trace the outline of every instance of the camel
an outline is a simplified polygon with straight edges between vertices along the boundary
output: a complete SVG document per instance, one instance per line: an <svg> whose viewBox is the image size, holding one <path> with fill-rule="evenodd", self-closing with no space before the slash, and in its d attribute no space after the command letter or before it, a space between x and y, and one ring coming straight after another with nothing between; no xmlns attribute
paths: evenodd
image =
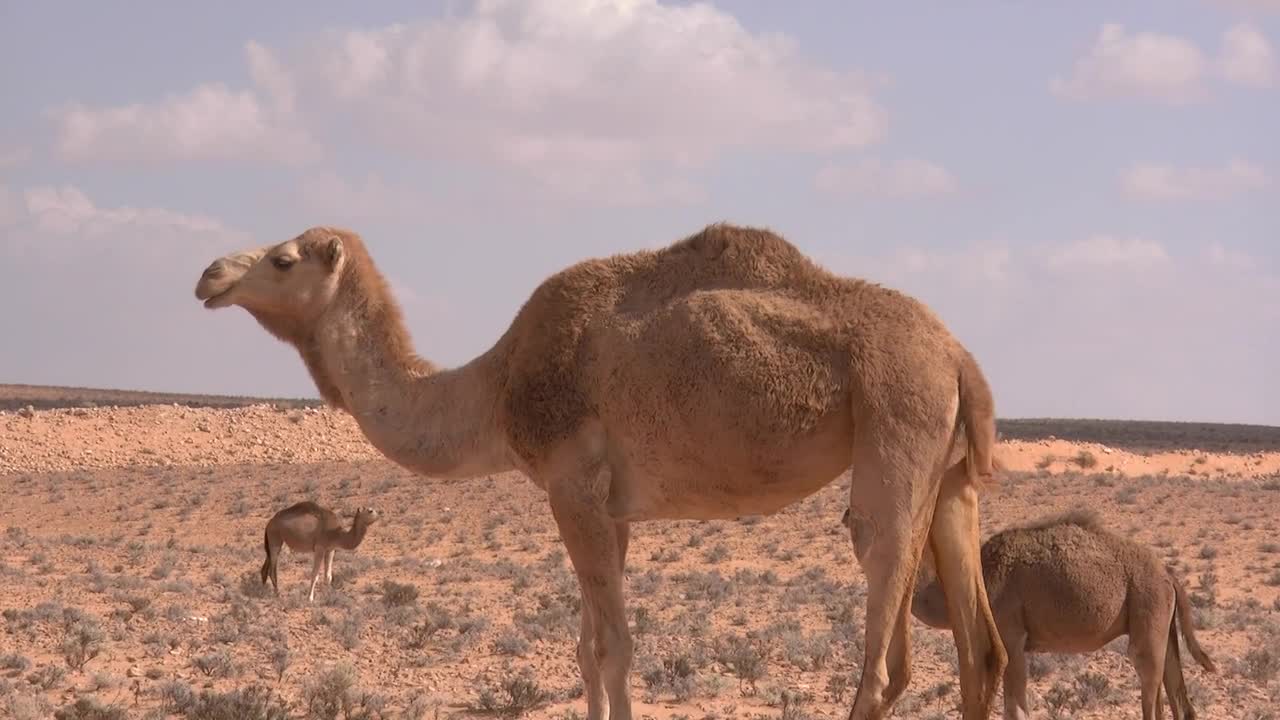
<svg viewBox="0 0 1280 720"><path fill-rule="evenodd" d="M750 514L771 514L816 492L852 466L857 468L849 500L865 524L868 541L857 559L869 581L864 665L850 720L883 719L910 679L909 603L923 546L929 541L949 598L966 720L986 718L1006 659L980 576L978 490L990 477L995 432L993 395L976 360L926 305L907 295L865 280L835 275L810 260L787 240L770 230L717 222L665 247L579 261L541 281L491 348L458 367L440 368L415 353L400 310L362 237L351 229L317 226L278 244L237 252L211 261L197 282L194 295L209 309L241 306L271 335L295 347L325 402L352 416L369 442L390 460L417 474L445 480L518 470L543 491L583 596L577 654L589 720L632 720L629 678L634 648L625 612L624 571L631 523L667 519L730 519ZM956 448L968 457L967 483L940 498L940 478Z"/></svg>
<svg viewBox="0 0 1280 720"><path fill-rule="evenodd" d="M1140 680L1143 720L1154 720L1164 715L1160 693L1162 676L1174 720L1192 720L1195 716L1185 685L1177 635L1179 626L1190 653L1207 672L1217 668L1195 638L1191 609L1182 583L1148 548L1108 531L1095 513L1078 510L997 533L983 544L981 558L987 591L1009 659L1004 676L1004 717L1011 720L1028 718L1026 653L1084 653L1096 651L1122 635L1129 636L1128 653ZM949 628L945 591L936 581L919 585L912 603L912 614L923 623L938 630ZM848 510L841 522L849 524Z"/></svg>
<svg viewBox="0 0 1280 720"><path fill-rule="evenodd" d="M322 575L328 584L332 586L332 563L336 549L353 550L361 544L369 527L379 519L379 513L374 508L362 507L357 509L349 528L344 529L339 516L330 510L310 501L302 501L281 510L267 522L264 532L264 544L266 558L260 572L263 585L270 579L277 596L278 590L277 568L282 546L287 544L293 552L309 552L313 554L313 567L308 601L313 602L316 587Z"/></svg>

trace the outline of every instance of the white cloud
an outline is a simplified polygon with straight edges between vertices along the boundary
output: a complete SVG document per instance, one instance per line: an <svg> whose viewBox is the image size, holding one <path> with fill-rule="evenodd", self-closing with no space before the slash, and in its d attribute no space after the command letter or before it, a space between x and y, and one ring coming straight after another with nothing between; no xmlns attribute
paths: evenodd
<svg viewBox="0 0 1280 720"><path fill-rule="evenodd" d="M198 276L213 258L251 243L249 236L205 215L160 208L98 202L76 186L46 186L17 189L18 206L14 224L0 232L0 285L9 299L20 300L27 311L0 313L0 361L7 376L27 382L151 389L165 389L184 382L198 386L221 380L224 387L235 387L235 375L246 367L237 357L261 329L237 316L208 313L192 295ZM290 358L285 346L268 345L255 351L253 376L273 375L272 379L248 384L285 386L280 379L294 377L274 368L296 369L296 353Z"/></svg>
<svg viewBox="0 0 1280 720"><path fill-rule="evenodd" d="M1249 11L1272 12L1280 12L1280 0L1215 0L1219 4L1233 6Z"/></svg>
<svg viewBox="0 0 1280 720"><path fill-rule="evenodd" d="M0 227L4 227L17 223L19 216L19 204L15 194L6 186L0 183Z"/></svg>
<svg viewBox="0 0 1280 720"><path fill-rule="evenodd" d="M878 256L839 256L823 259L833 271L865 278L906 292L924 301L977 357L992 384L1001 416L1150 418L1176 420L1276 423L1279 418L1273 360L1280 351L1280 306L1271 300L1280 292L1280 280L1265 262L1254 262L1226 243L1197 256L1167 255L1157 243L1130 240L1094 241L1036 246L1023 241L1000 245L967 243L960 246L889 251ZM1045 263L1048 256L1072 259L1089 272L1064 272ZM1229 377L1231 382L1187 383L1195 377ZM1000 269L994 274L979 270L985 264Z"/></svg>
<svg viewBox="0 0 1280 720"><path fill-rule="evenodd" d="M1128 33L1121 24L1105 23L1099 32L1093 45L1085 55L1077 60L1069 77L1052 79L1051 89L1060 96L1078 100L1131 96L1180 105L1204 97L1203 83L1208 63L1200 49L1190 42L1177 36L1153 32Z"/></svg>
<svg viewBox="0 0 1280 720"><path fill-rule="evenodd" d="M1219 62L1221 72L1226 81L1245 86L1262 88L1272 86L1276 73L1276 61L1274 53L1268 40L1256 29L1247 25L1237 25L1224 32L1222 56Z"/></svg>
<svg viewBox="0 0 1280 720"><path fill-rule="evenodd" d="M188 158L290 155L307 144L296 123L303 119L310 134L360 132L398 154L413 153L430 163L440 158L499 167L562 195L608 204L690 203L703 200L697 173L731 149L825 152L868 146L886 135L887 114L871 95L872 81L855 72L828 68L810 60L785 36L747 31L732 15L706 4L663 5L653 0L483 0L442 18L370 29L329 31L307 38L290 51L273 51L253 43L246 49L255 88L238 92L213 83L156 104L65 111L62 118L62 149L71 158L160 154Z"/></svg>
<svg viewBox="0 0 1280 720"><path fill-rule="evenodd" d="M1123 269L1135 271L1146 270L1166 265L1170 259L1163 246L1158 242L1142 238L1121 238L1110 235L1100 234L1078 241L1054 247L1047 252L1045 262L1049 268L1057 270L1084 269Z"/></svg>
<svg viewBox="0 0 1280 720"><path fill-rule="evenodd" d="M420 219L431 214L433 199L427 192L390 184L376 174L367 174L361 178L350 180L334 172L322 172L304 177L299 183L298 192L301 205L306 212L319 214L332 219L316 222L312 224L350 224L373 218L396 220L411 217Z"/></svg>
<svg viewBox="0 0 1280 720"><path fill-rule="evenodd" d="M1256 261L1247 254L1227 247L1220 243L1214 242L1207 248L1206 255L1210 263L1215 266L1239 270L1244 270L1257 266Z"/></svg>
<svg viewBox="0 0 1280 720"><path fill-rule="evenodd" d="M1261 32L1248 24L1237 24L1223 33L1221 55L1211 61L1201 49L1185 38L1157 32L1128 33L1122 24L1105 23L1089 51L1077 60L1068 77L1056 77L1050 81L1050 89L1061 97L1077 100L1131 97L1178 105L1201 101L1208 97L1206 82L1212 74L1227 82L1249 87L1262 88L1272 86L1277 71L1275 56L1269 42Z"/></svg>
<svg viewBox="0 0 1280 720"><path fill-rule="evenodd" d="M293 93L291 79L268 50L252 42L245 48L257 89L234 91L222 83L206 83L182 94L170 96L161 101L92 109L78 104L52 111L58 126L58 148L63 158L74 161L105 160L141 161L233 159L244 160L303 161L317 154L316 145L298 125L293 112Z"/></svg>
<svg viewBox="0 0 1280 720"><path fill-rule="evenodd" d="M1179 168L1164 164L1138 164L1125 171L1121 178L1121 186L1127 194L1134 197L1161 200L1200 199L1222 197L1264 189L1272 183L1264 169L1252 163L1236 158L1221 167L1191 167Z"/></svg>
<svg viewBox="0 0 1280 720"><path fill-rule="evenodd" d="M903 159L888 164L872 158L847 165L829 164L820 169L815 177L815 187L824 192L835 194L854 194L898 198L946 195L955 191L956 183L950 172L937 164L917 159Z"/></svg>
<svg viewBox="0 0 1280 720"><path fill-rule="evenodd" d="M105 208L97 206L83 191L73 185L31 187L22 193L20 202L15 202L10 194L5 250L14 255L59 260L101 261L103 250L115 261L128 265L147 265L172 255L166 248L187 249L204 253L247 241L248 236L204 215L183 213L165 209L124 206ZM4 204L5 192L0 192L0 205Z"/></svg>
<svg viewBox="0 0 1280 720"><path fill-rule="evenodd" d="M31 151L29 147L25 146L13 146L9 147L0 147L0 170L5 170L17 168L26 164L31 159Z"/></svg>

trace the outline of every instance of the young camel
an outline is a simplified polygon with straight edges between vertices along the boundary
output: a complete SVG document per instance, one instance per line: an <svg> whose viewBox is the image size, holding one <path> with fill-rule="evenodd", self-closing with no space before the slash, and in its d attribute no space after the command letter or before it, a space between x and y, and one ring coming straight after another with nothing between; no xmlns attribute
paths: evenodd
<svg viewBox="0 0 1280 720"><path fill-rule="evenodd" d="M1190 653L1205 670L1215 672L1215 665L1196 640L1191 611L1183 585L1150 549L1106 530L1094 512L1076 511L994 534L982 547L982 564L988 596L1009 658L1004 677L1004 717L1011 720L1024 720L1028 717L1026 653L1084 653L1096 651L1118 637L1127 634L1130 658L1139 676L1143 720L1155 720L1163 715L1160 689L1162 678L1174 720L1192 720L1195 716L1185 686L1177 634L1179 626ZM912 614L924 624L939 629L949 628L945 591L934 581L918 587L912 603ZM849 524L848 510L841 522Z"/></svg>
<svg viewBox="0 0 1280 720"><path fill-rule="evenodd" d="M353 550L362 542L369 527L379 519L378 513L374 508L361 507L357 509L350 528L344 529L338 515L314 502L302 501L277 512L267 523L264 532L264 544L266 558L260 572L263 585L270 579L276 595L278 591L277 569L282 546L287 544L293 552L309 552L313 554L312 578L308 600L313 603L316 586L323 575L327 584L332 585L332 562L336 549Z"/></svg>
<svg viewBox="0 0 1280 720"><path fill-rule="evenodd" d="M295 346L325 401L351 415L373 446L394 462L421 475L454 479L518 469L543 490L579 581L583 601L577 654L589 720L614 720L632 720L629 679L633 650L625 609L623 573L631 522L664 519L724 519L776 512L822 488L851 466L857 467L849 501L867 528L865 549L857 555L869 585L863 673L849 717L853 720L883 719L906 687L910 676L909 608L922 548L929 538L950 598L966 720L987 719L995 684L1006 660L980 577L977 487L990 476L995 433L992 394L976 361L932 311L914 298L863 280L837 276L813 263L789 242L768 230L717 224L663 248L580 261L539 284L493 347L459 368L441 369L415 354L398 306L358 234L345 229L314 226L291 240L218 258L204 270L194 292L207 308L243 307L272 335ZM955 446L965 447L970 472L962 489L939 496L940 479Z"/></svg>

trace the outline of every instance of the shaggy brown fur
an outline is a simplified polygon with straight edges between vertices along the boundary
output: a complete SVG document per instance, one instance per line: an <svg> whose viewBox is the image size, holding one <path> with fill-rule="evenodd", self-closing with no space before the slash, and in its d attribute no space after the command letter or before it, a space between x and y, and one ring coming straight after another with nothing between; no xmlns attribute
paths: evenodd
<svg viewBox="0 0 1280 720"><path fill-rule="evenodd" d="M606 695L613 720L631 718L628 681L632 649L621 584L631 522L656 519L712 519L772 513L815 492L853 465L852 505L865 527L861 562L869 584L865 667L850 718L883 718L905 687L910 674L909 601L923 547L928 541L952 593L966 719L987 718L994 682L1006 661L980 578L976 484L992 473L995 406L979 365L926 306L900 292L827 272L771 231L718 224L664 248L578 262L542 281L492 348L458 369L438 370L415 355L393 299L358 235L339 228L313 228L287 242L215 260L195 289L207 307L243 306L272 334L296 345L325 400L351 413L373 445L395 462L425 475L460 478L518 468L543 489L578 576L584 600L578 656L591 720L603 718ZM959 435L965 435L967 484L940 495L940 478Z"/></svg>
<svg viewBox="0 0 1280 720"><path fill-rule="evenodd" d="M266 557L260 573L264 585L270 578L274 591L278 594L277 568L282 547L286 544L293 552L309 552L313 554L312 580L308 600L313 601L316 586L323 574L327 583L332 584L332 562L336 549L353 550L362 542L370 525L378 520L378 512L372 508L360 507L355 514L350 528L344 529L338 516L333 512L310 501L302 501L277 512L267 523L264 532L264 546Z"/></svg>
<svg viewBox="0 0 1280 720"><path fill-rule="evenodd" d="M1184 683L1177 633L1180 627L1188 649L1205 670L1213 672L1216 668L1195 637L1192 615L1183 585L1150 549L1108 531L1095 513L1078 510L994 534L982 547L982 565L987 591L1009 659L1004 678L1005 718L1027 718L1025 652L1087 653L1097 650L1121 635L1129 636L1129 653L1140 680L1144 720L1153 720L1162 714L1160 688L1162 678L1175 720L1195 718ZM945 593L936 581L918 588L912 604L912 614L928 626L949 628Z"/></svg>

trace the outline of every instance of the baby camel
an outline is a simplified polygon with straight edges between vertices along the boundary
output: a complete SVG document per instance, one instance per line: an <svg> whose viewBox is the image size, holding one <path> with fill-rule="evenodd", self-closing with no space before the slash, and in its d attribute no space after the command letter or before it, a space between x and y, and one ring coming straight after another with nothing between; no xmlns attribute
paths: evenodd
<svg viewBox="0 0 1280 720"><path fill-rule="evenodd" d="M1025 653L1050 652L1076 654L1096 651L1119 636L1129 635L1128 653L1139 675L1143 720L1154 720L1163 714L1160 692L1161 676L1175 720L1189 720L1195 717L1184 682L1176 626L1180 625L1188 650L1204 669L1214 673L1215 665L1195 639L1191 610L1182 584L1150 549L1107 530L1092 511L1076 511L996 533L982 545L981 556L984 582L1008 660L1004 676L1004 717L1013 720L1027 719ZM910 612L919 620L936 629L949 628L944 592L936 581L918 584ZM847 509L841 523L850 525Z"/></svg>
<svg viewBox="0 0 1280 720"><path fill-rule="evenodd" d="M261 570L261 577L264 585L269 579L278 595L277 566L282 545L287 544L293 552L312 552L313 562L309 601L314 601L315 589L323 572L327 583L332 584L332 561L336 549L353 550L362 542L368 529L380 517L374 508L359 507L349 529L344 529L337 514L313 502L303 501L277 512L267 523L264 534L264 544L267 557Z"/></svg>

